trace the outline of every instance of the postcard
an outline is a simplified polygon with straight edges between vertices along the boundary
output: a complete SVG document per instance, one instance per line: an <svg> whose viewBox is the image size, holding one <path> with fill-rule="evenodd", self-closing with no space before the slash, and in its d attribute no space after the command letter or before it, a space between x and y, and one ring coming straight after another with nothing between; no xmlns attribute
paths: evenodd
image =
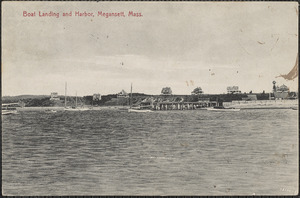
<svg viewBox="0 0 300 198"><path fill-rule="evenodd" d="M1 70L2 78L2 194L10 196L135 195L188 196L251 195L298 195L299 179L298 68L298 2L125 2L19 1L3 1L1 30L2 48Z"/></svg>

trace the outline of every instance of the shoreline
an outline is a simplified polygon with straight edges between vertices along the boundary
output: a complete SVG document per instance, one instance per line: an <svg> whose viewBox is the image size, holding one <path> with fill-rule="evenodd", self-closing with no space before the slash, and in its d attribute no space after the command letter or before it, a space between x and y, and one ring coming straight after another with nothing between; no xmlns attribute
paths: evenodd
<svg viewBox="0 0 300 198"><path fill-rule="evenodd" d="M61 111L65 111L65 108L63 107L24 107L22 108L20 107L16 110L20 112L29 111L43 111L50 110ZM282 109L286 109L284 110L291 109L298 109L298 106L291 106L289 107L238 107L238 109L245 110L267 110ZM125 110L129 109L129 107L117 106L105 106L103 107L94 107L89 109L89 111L106 110ZM206 110L206 108L197 108L199 109L194 109L186 110L188 109L182 110L152 110L155 111L192 111Z"/></svg>
<svg viewBox="0 0 300 198"><path fill-rule="evenodd" d="M39 111L52 110L61 111L65 111L65 108L63 107L51 107L39 106L37 107L17 107L17 110L20 111ZM92 110L97 110L112 109L116 109L116 110L124 108L129 108L129 105L128 107L126 106L99 106L95 107L89 106L82 106L85 108L91 108L88 110L94 111Z"/></svg>

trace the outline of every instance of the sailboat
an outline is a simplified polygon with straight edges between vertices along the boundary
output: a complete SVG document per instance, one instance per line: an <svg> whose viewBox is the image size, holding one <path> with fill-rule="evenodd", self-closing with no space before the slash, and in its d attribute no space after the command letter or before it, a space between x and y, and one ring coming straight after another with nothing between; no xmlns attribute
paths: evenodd
<svg viewBox="0 0 300 198"><path fill-rule="evenodd" d="M85 111L90 109L86 108L82 108L84 107L78 108L77 102L78 104L77 99L77 92L76 92L75 107L67 107L67 83L65 83L65 111Z"/></svg>
<svg viewBox="0 0 300 198"><path fill-rule="evenodd" d="M129 107L128 112L134 112L141 113L154 112L152 110L148 109L140 109L140 107L135 107L137 108L132 107L132 83L131 85L131 89L130 104L130 109Z"/></svg>

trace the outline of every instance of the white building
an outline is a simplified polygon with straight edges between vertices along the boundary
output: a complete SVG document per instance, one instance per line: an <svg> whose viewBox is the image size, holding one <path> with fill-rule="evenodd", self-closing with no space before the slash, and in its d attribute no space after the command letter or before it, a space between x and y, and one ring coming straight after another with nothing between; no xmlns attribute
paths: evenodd
<svg viewBox="0 0 300 198"><path fill-rule="evenodd" d="M238 86L228 86L227 89L227 93L230 94L237 94L242 92L240 91Z"/></svg>
<svg viewBox="0 0 300 198"><path fill-rule="evenodd" d="M59 96L58 98L58 93L56 92L52 92L50 98L50 100L60 100Z"/></svg>
<svg viewBox="0 0 300 198"><path fill-rule="evenodd" d="M98 94L93 94L93 100L96 101L102 100L101 99L101 94L97 93Z"/></svg>
<svg viewBox="0 0 300 198"><path fill-rule="evenodd" d="M123 90L117 94L117 98L128 98L129 97L128 93Z"/></svg>
<svg viewBox="0 0 300 198"><path fill-rule="evenodd" d="M161 95L172 95L172 91L170 87L164 87L163 89L162 87Z"/></svg>

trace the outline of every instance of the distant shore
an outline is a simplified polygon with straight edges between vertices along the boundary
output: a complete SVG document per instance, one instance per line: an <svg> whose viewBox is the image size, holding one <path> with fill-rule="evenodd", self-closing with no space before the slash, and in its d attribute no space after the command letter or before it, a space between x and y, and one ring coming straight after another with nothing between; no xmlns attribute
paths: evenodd
<svg viewBox="0 0 300 198"><path fill-rule="evenodd" d="M65 111L65 108L63 107L45 107L41 106L39 107L18 107L17 110L20 111L41 111L50 110L61 111ZM90 108L90 110L96 110L113 109L121 109L125 108L127 109L130 107L128 106L93 106L95 107L89 106L83 106L86 108Z"/></svg>
<svg viewBox="0 0 300 198"><path fill-rule="evenodd" d="M220 104L220 105L228 103L235 103L235 101L242 101L248 103L252 103L247 101L253 101L258 103L266 101L278 101L274 99L274 94L264 93L254 93L248 94L244 93L234 94L210 94L188 95L149 95L137 93L133 93L132 95L120 96L116 94L106 95L101 96L99 100L94 100L92 96L77 97L77 98L72 97L68 97L66 104L64 96L54 100L49 96L39 95L41 96L28 95L18 96L2 97L2 104L9 103L19 103L20 106L25 106L27 111L35 111L47 109L51 109L59 111L64 109L65 105L69 107L80 107L82 106L94 109L117 108L128 107L130 103L137 106L148 105L155 103L187 103L208 102L212 102ZM289 98L294 100L298 100L295 94L290 94ZM252 106L253 104L249 104Z"/></svg>

